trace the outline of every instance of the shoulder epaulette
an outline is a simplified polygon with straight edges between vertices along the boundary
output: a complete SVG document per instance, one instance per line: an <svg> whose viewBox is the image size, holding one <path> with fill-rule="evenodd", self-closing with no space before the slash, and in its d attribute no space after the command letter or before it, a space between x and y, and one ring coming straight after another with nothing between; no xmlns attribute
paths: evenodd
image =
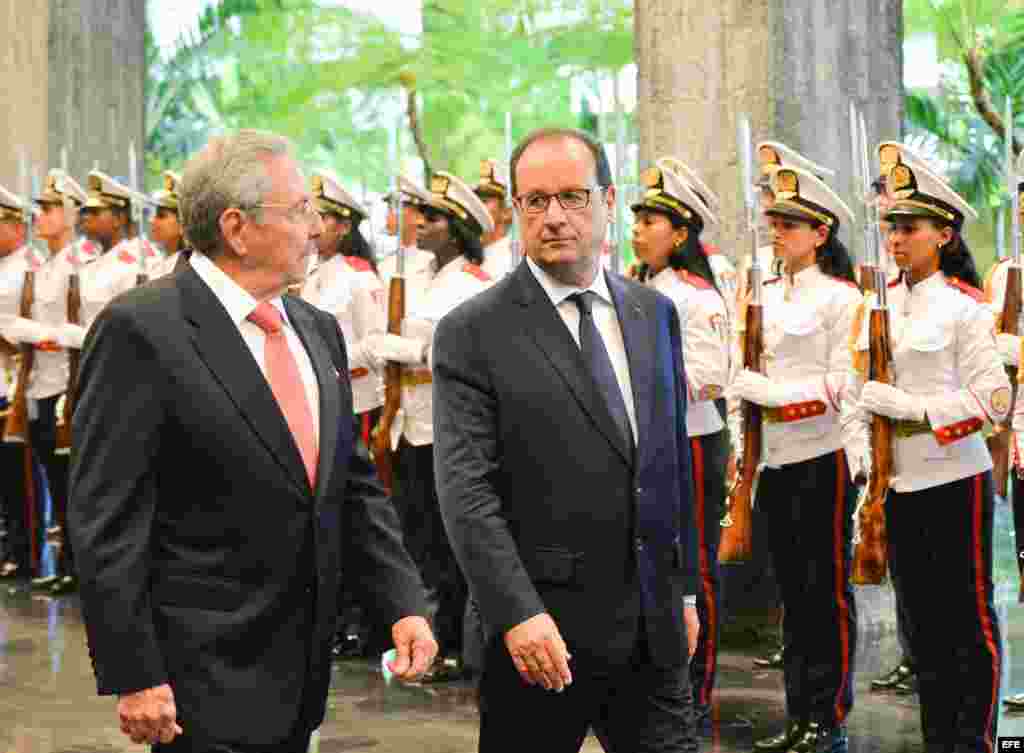
<svg viewBox="0 0 1024 753"><path fill-rule="evenodd" d="M782 276L778 276L764 281L762 285L768 285L777 283L782 280Z"/></svg>
<svg viewBox="0 0 1024 753"><path fill-rule="evenodd" d="M698 289L712 289L712 284L703 278L684 269L677 270L677 275L680 280Z"/></svg>
<svg viewBox="0 0 1024 753"><path fill-rule="evenodd" d="M946 280L948 285L956 289L971 298L976 302L981 303L985 301L984 293L976 288L955 277L948 277Z"/></svg>
<svg viewBox="0 0 1024 753"><path fill-rule="evenodd" d="M889 281L887 287L892 288L898 287L902 281L902 275L900 275L895 278Z"/></svg>
<svg viewBox="0 0 1024 753"><path fill-rule="evenodd" d="M481 267L470 262L468 262L463 265L462 270L483 282L489 282L491 278Z"/></svg>
<svg viewBox="0 0 1024 753"><path fill-rule="evenodd" d="M118 254L118 260L124 263L129 264L133 264L137 261L134 255L129 252L127 248L123 248Z"/></svg>
<svg viewBox="0 0 1024 753"><path fill-rule="evenodd" d="M830 274L829 278L833 280L858 290L860 289L858 284L850 280L836 276L831 276Z"/></svg>
<svg viewBox="0 0 1024 753"><path fill-rule="evenodd" d="M43 265L43 260L37 252L31 248L27 248L26 261L30 269L34 271L39 269Z"/></svg>
<svg viewBox="0 0 1024 753"><path fill-rule="evenodd" d="M344 260L349 266L357 271L363 272L372 270L372 267L369 261L360 257L354 256L343 256Z"/></svg>
<svg viewBox="0 0 1024 753"><path fill-rule="evenodd" d="M705 256L709 257L714 256L722 254L721 253L720 249L716 246L712 244L707 244L701 243L701 248Z"/></svg>
<svg viewBox="0 0 1024 753"><path fill-rule="evenodd" d="M86 255L92 256L97 254L99 250L95 243L87 239L82 240L78 248L80 252Z"/></svg>

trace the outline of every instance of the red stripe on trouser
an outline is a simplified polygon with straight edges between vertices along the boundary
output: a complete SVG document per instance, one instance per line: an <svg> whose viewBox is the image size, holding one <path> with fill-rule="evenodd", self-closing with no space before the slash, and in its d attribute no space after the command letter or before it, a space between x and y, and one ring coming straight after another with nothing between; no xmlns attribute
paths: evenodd
<svg viewBox="0 0 1024 753"><path fill-rule="evenodd" d="M362 436L363 442L366 447L370 447L371 432L370 419L370 413L369 411L362 414Z"/></svg>
<svg viewBox="0 0 1024 753"><path fill-rule="evenodd" d="M697 699L698 703L709 704L714 681L713 668L716 648L717 620L715 605L714 591L711 581L710 563L705 530L706 511L704 479L705 473L705 463L703 446L698 438L691 438L693 477L695 492L695 513L698 538L698 553L701 581L706 608L706 626L702 626L706 634L704 683L698 691Z"/></svg>
<svg viewBox="0 0 1024 753"><path fill-rule="evenodd" d="M835 711L836 721L840 723L844 721L848 710L843 707L843 698L849 682L850 664L849 607L845 593L847 578L845 567L846 552L844 544L845 503L846 483L846 466L845 453L841 450L835 453L837 465L833 524L835 577L835 591L837 599L841 657L841 676L835 700Z"/></svg>
<svg viewBox="0 0 1024 753"><path fill-rule="evenodd" d="M991 618L988 610L985 583L985 567L982 536L982 476L978 475L974 477L972 501L972 540L974 560L976 597L981 627L986 646L991 656L993 684L990 707L986 722L986 730L984 738L987 753L993 753L993 743L991 735L992 723L996 708L998 696L998 685L1000 673L999 656L995 643Z"/></svg>

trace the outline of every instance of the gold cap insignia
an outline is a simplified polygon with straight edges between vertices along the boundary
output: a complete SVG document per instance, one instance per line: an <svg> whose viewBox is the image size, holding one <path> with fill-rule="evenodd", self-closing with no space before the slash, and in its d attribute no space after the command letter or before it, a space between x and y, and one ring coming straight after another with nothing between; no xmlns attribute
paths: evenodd
<svg viewBox="0 0 1024 753"><path fill-rule="evenodd" d="M991 400L991 406L994 412L998 414L1004 414L1008 412L1010 408L1011 397L1009 389L1005 387L1000 387L992 393Z"/></svg>
<svg viewBox="0 0 1024 753"><path fill-rule="evenodd" d="M314 175L312 178L311 185L312 190L315 195L322 197L324 196L324 185L322 176L318 175Z"/></svg>
<svg viewBox="0 0 1024 753"><path fill-rule="evenodd" d="M175 182L173 177L169 175L164 175L164 187L167 192L174 193L176 188Z"/></svg>
<svg viewBox="0 0 1024 753"><path fill-rule="evenodd" d="M57 185L57 176L52 174L47 176L46 191L51 192L59 193Z"/></svg>
<svg viewBox="0 0 1024 753"><path fill-rule="evenodd" d="M663 180L661 170L657 167L651 167L644 170L641 174L641 180L642 184L649 188L660 188Z"/></svg>
<svg viewBox="0 0 1024 753"><path fill-rule="evenodd" d="M781 164L781 160L776 150L769 146L763 146L758 150L758 155L762 168L763 173L769 173L772 166Z"/></svg>
<svg viewBox="0 0 1024 753"><path fill-rule="evenodd" d="M102 179L98 176L92 175L88 175L88 190L95 192L102 192L103 186Z"/></svg>
<svg viewBox="0 0 1024 753"><path fill-rule="evenodd" d="M442 195L446 195L449 185L449 179L444 176L435 175L431 179L430 188L431 192Z"/></svg>
<svg viewBox="0 0 1024 753"><path fill-rule="evenodd" d="M482 160L480 167L480 179L486 181L493 182L493 166L489 160Z"/></svg>
<svg viewBox="0 0 1024 753"><path fill-rule="evenodd" d="M879 151L879 157L881 168L881 174L887 174L895 166L900 164L901 154L899 148L892 144L888 144L881 147Z"/></svg>
<svg viewBox="0 0 1024 753"><path fill-rule="evenodd" d="M796 173L790 170L780 170L776 173L775 184L775 188L778 200L782 200L797 195L799 191L799 181Z"/></svg>
<svg viewBox="0 0 1024 753"><path fill-rule="evenodd" d="M888 181L893 192L906 188L912 185L913 178L911 170L904 165L896 165L890 170Z"/></svg>

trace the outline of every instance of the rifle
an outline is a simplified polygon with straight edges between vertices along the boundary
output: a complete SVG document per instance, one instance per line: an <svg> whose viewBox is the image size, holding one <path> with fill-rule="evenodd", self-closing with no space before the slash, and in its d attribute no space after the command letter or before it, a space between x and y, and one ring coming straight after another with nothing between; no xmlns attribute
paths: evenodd
<svg viewBox="0 0 1024 753"><path fill-rule="evenodd" d="M140 192L138 169L135 142L131 141L129 148L129 179L131 191L135 194L131 198L132 216L137 228L137 244L139 269L136 276L136 285L141 285L147 282L149 278L146 267L146 257L145 253L148 242L147 234L145 228L145 211L144 204L146 199Z"/></svg>
<svg viewBox="0 0 1024 753"><path fill-rule="evenodd" d="M57 426L56 449L56 454L65 454L69 452L71 447L71 425L77 394L77 385L80 366L81 353L79 349L70 348L67 350L69 371L67 388L64 401L62 414ZM80 289L80 279L76 263L73 273L68 277L67 303L66 301L68 323L80 325L81 300Z"/></svg>
<svg viewBox="0 0 1024 753"><path fill-rule="evenodd" d="M742 407L743 448L741 462L736 472L736 478L728 497L728 511L722 521L722 532L718 558L720 563L735 563L748 561L752 554L752 509L758 468L762 451L762 411L758 405L743 400ZM743 355L744 367L763 374L763 332L762 271L758 253L759 248L758 227L758 203L754 191L752 172L752 144L749 121L744 114L739 123L738 144L742 167L742 189L745 202L747 229L752 241L752 259L748 282L751 298L746 308Z"/></svg>
<svg viewBox="0 0 1024 753"><path fill-rule="evenodd" d="M859 118L856 106L851 101L850 106L850 129L852 148L853 169L852 180L852 194L855 198L860 197L863 202L869 202L869 195L864 193L865 177L867 177L867 184L871 183L870 176L861 175L862 168L859 141ZM874 259L869 251L869 237L865 235L861 238L859 259L860 263L860 273L859 284L863 293L867 294L876 292L876 279L881 260ZM856 202L854 206L859 206L861 202Z"/></svg>
<svg viewBox="0 0 1024 753"><path fill-rule="evenodd" d="M871 467L867 483L861 493L857 508L855 547L851 577L853 584L874 585L882 583L887 570L887 544L885 505L893 470L892 421L889 417L872 414L870 424ZM854 135L855 172L859 173L865 205L863 234L868 258L874 267L874 296L869 318L869 358L868 379L888 384L893 382L892 358L887 297L887 282L880 264L881 244L877 206L870 196L871 178L866 129L861 115L857 131Z"/></svg>
<svg viewBox="0 0 1024 753"><path fill-rule="evenodd" d="M372 437L372 454L381 480L390 494L394 492L394 462L391 444L391 430L401 407L403 364L388 361L385 367L385 400L377 426ZM400 121L391 141L392 163L395 167L393 182L392 200L396 202L397 241L396 272L389 282L387 330L389 334L401 335L402 325L405 315L405 253L402 241L403 225L401 193L398 180Z"/></svg>

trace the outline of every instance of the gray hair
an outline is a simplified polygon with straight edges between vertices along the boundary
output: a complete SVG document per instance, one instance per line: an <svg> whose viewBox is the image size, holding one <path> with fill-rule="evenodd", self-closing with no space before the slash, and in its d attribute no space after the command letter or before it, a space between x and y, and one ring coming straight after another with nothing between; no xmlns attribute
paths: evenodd
<svg viewBox="0 0 1024 753"><path fill-rule="evenodd" d="M225 210L235 208L255 212L259 222L259 206L273 187L266 170L265 160L270 157L292 153L292 143L284 137L268 132L253 130L241 130L236 133L215 137L189 161L184 170L179 197L179 210L184 236L193 248L209 257L214 257L225 249L219 221Z"/></svg>

